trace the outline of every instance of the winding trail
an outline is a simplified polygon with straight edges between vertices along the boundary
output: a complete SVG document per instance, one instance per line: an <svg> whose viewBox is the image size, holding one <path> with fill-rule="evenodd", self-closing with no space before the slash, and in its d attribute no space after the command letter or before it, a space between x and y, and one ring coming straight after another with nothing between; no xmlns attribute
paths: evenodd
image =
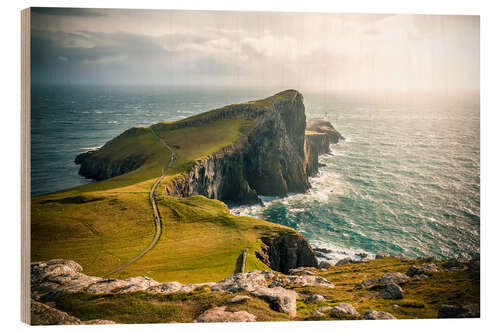
<svg viewBox="0 0 500 333"><path fill-rule="evenodd" d="M167 167L153 185L149 194L149 198L152 205L155 221L156 230L155 231L155 235L151 243L140 253L125 263L117 267L111 271L102 276L106 278L116 273L138 260L154 247L158 241L161 234L162 229L162 225L155 198L154 194L158 186L167 174L174 162L176 158L174 151L166 142L166 141L155 132L151 126L150 128L152 132L160 141L171 153L171 157Z"/></svg>

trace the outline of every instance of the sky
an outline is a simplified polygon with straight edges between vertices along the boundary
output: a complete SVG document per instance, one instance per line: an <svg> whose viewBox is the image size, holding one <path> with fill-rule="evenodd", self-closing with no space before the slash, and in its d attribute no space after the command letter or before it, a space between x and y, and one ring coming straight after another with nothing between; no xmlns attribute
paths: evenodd
<svg viewBox="0 0 500 333"><path fill-rule="evenodd" d="M406 15L310 13L196 11L43 8L33 8L31 45L32 82L42 84L145 85L295 88L301 90L344 91L479 91L479 66L480 16Z"/></svg>

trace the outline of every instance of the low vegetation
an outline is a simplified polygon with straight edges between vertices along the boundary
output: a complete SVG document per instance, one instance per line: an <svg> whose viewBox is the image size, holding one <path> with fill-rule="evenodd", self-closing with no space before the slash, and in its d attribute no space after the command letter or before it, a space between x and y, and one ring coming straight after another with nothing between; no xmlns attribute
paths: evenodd
<svg viewBox="0 0 500 333"><path fill-rule="evenodd" d="M123 159L129 156L143 156L146 160L138 169L116 177L67 190L32 198L32 261L37 261L58 258L72 259L80 263L89 274L101 276L142 251L151 241L154 235L154 223L149 194L152 185L170 160L171 154L162 144L149 127L138 127L129 130L108 143L96 154L105 159ZM154 248L138 261L114 275L121 278L139 275L147 275L159 281L176 280L185 283L222 279L238 270L238 259L244 249L249 248L247 269L266 268L254 255L262 245L260 238L264 235L292 231L287 228L261 220L232 216L223 203L202 197L182 198L159 196L157 200L163 225L160 240ZM176 161L166 177L166 181L187 172L197 161L237 142L253 124L252 120L238 119L226 119L183 128L172 128L166 123L155 124L153 129L175 149Z"/></svg>
<svg viewBox="0 0 500 333"><path fill-rule="evenodd" d="M472 270L459 270L433 273L429 278L415 279L401 285L405 294L403 299L395 300L381 299L378 295L379 287L357 288L357 284L364 280L381 276L386 273L405 272L411 265L422 264L422 260L414 260L406 262L393 258L385 258L367 262L336 266L326 270L310 269L314 274L324 277L335 284L335 288L319 287L303 287L294 289L302 296L297 300L297 316L294 320L335 320L327 313L323 316L315 316L311 314L319 308L327 306L332 307L341 303L351 303L361 315L368 310L373 310L389 312L399 319L422 318L436 318L440 304L461 305L479 303L479 272ZM100 295L93 295L86 293L80 293L63 296L55 300L56 307L84 320L103 318L123 323L172 322L192 322L202 313L211 308L224 305L230 311L239 311L243 310L255 315L259 321L292 320L288 315L271 309L269 304L260 299L252 297L247 301L239 303L230 303L231 298L238 294L231 293L211 292L208 287L201 287L190 293L174 293L166 295L138 292L126 294ZM326 300L317 303L305 304L304 299L311 294L322 294ZM359 317L347 317L343 319L359 319ZM251 295L248 293L237 293L243 295Z"/></svg>

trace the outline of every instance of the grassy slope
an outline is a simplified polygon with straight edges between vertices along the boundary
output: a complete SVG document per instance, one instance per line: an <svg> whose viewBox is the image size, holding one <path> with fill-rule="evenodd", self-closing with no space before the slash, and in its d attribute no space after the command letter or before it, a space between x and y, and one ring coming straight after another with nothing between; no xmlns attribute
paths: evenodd
<svg viewBox="0 0 500 333"><path fill-rule="evenodd" d="M325 296L325 301L314 304L305 304L303 300L297 300L297 320L333 320L330 316L315 317L310 314L321 306L334 306L343 302L351 303L361 314L369 310L385 311L391 313L399 319L420 318L436 318L438 309L441 304L465 305L479 302L479 287L478 272L458 271L437 273L427 279L411 281L401 285L405 292L405 297L400 300L387 300L377 297L378 289L356 289L355 285L363 280L380 276L388 272L406 272L409 266L421 261L402 262L393 258L373 260L365 264L351 264L331 268L326 271L312 270L317 274L324 277L335 284L335 288L311 287L296 288L296 291L304 295L318 293ZM231 311L244 310L256 315L258 321L289 320L288 315L270 310L269 305L261 300L253 297L247 303L233 304L229 301L235 294L209 292L208 288L201 288L191 293L176 293L168 295L151 295L142 292L118 295L91 295L84 293L69 295L55 301L58 308L84 320L103 318L125 323L170 322L191 322L204 311L212 307L225 305Z"/></svg>
<svg viewBox="0 0 500 333"><path fill-rule="evenodd" d="M170 158L170 153L154 135L150 128L142 127L129 130L110 142L99 153L101 158L123 158L129 155L145 154L148 160L139 168L126 174L103 181L89 184L64 191L32 198L32 261L60 258L72 259L80 263L88 274L101 275L137 254L149 244L154 234L154 222L148 195L152 185ZM221 279L234 272L239 255L245 246L255 250L260 246L259 235L274 230L289 230L264 221L240 217L230 216L222 203L200 197L183 199L166 197L158 201L164 230L156 247L142 259L118 273L120 277L146 275L161 281L176 280L183 282L196 282ZM167 178L174 177L188 170L198 160L232 144L243 136L251 121L234 119L216 121L201 126L170 130L164 126L159 126L157 132L171 144L179 146L176 150L177 159ZM252 254L249 259L249 268L263 268L262 264ZM182 218L173 213L172 208L183 212Z"/></svg>

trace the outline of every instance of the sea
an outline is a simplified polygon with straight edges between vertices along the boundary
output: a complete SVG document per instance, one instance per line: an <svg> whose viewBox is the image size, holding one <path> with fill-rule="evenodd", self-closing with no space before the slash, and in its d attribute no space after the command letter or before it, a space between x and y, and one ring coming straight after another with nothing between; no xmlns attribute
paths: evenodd
<svg viewBox="0 0 500 333"><path fill-rule="evenodd" d="M320 173L310 179L311 189L306 193L293 193L285 197L262 197L265 206L249 206L231 207L232 214L258 217L291 227L301 232L315 248L323 249L323 259L333 263L345 257L359 258L365 254L371 257L378 253L402 254L410 258L428 256L440 258L480 257L480 107L478 94L464 93L412 93L374 94L359 92L334 93L323 91L303 92L307 118L327 118L346 139L331 147L331 153L320 156ZM78 166L73 162L77 154L99 147L130 127L180 119L226 105L265 97L281 91L269 88L222 88L135 86L83 86L79 85L51 86L33 85L32 89L31 112L31 150L32 166L31 183L33 196L44 194L85 184L91 181L78 175Z"/></svg>

